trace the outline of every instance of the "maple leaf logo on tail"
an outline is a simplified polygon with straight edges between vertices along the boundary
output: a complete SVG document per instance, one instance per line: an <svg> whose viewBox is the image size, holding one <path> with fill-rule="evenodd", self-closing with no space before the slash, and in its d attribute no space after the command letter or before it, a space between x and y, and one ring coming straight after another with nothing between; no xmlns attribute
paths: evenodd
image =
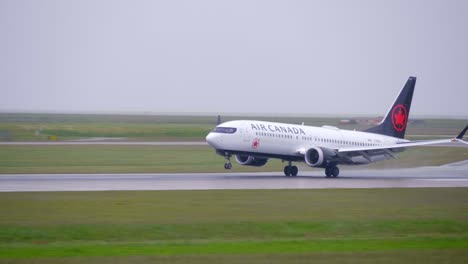
<svg viewBox="0 0 468 264"><path fill-rule="evenodd" d="M407 111L406 107L402 104L399 104L395 106L392 111L392 124L394 129L399 132L403 131L406 127L407 121Z"/></svg>
<svg viewBox="0 0 468 264"><path fill-rule="evenodd" d="M400 108L398 112L395 116L395 118L396 122L395 120L396 125L401 127L402 126L404 125L405 119L405 115L403 114L401 109Z"/></svg>

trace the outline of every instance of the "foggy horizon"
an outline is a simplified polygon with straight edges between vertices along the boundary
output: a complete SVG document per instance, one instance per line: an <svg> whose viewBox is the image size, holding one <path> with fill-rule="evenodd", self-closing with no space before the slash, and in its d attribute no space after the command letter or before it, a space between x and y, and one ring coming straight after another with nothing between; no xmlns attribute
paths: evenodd
<svg viewBox="0 0 468 264"><path fill-rule="evenodd" d="M468 70L468 1L415 1L237 1L229 2L207 1L84 1L34 0L18 1L0 0L0 32L4 38L0 45L0 112L74 113L103 114L261 115L298 116L383 116L409 76L417 76L417 80L410 117L427 116L467 118Z"/></svg>
<svg viewBox="0 0 468 264"><path fill-rule="evenodd" d="M49 115L47 114L56 115L106 115L113 116L111 115L132 116L181 116L206 117L213 116L213 119L219 115L229 117L266 117L264 118L272 117L311 118L383 118L385 114L370 113L356 114L327 114L287 113L242 113L228 112L224 113L204 112L149 112L151 111L143 112L130 112L108 111L31 111L1 110L0 114L16 114ZM447 115L422 115L410 113L409 119L468 119L467 115L453 116Z"/></svg>

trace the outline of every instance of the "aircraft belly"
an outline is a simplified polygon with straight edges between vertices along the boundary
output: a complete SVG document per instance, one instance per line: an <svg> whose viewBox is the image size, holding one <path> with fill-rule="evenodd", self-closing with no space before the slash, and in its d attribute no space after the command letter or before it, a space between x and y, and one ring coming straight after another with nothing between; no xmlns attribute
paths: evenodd
<svg viewBox="0 0 468 264"><path fill-rule="evenodd" d="M226 141L224 143L224 148L234 151L243 152L264 154L268 154L282 156L295 156L296 152L299 147L291 143L297 143L295 142L290 142L278 140L278 141L269 138L265 138L257 137L258 138L253 138L249 141L240 140Z"/></svg>

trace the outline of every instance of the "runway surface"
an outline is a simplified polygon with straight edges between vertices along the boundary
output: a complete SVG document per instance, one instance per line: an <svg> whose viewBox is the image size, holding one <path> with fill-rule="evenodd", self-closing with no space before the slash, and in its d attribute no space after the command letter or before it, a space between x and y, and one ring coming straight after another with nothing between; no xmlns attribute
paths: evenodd
<svg viewBox="0 0 468 264"><path fill-rule="evenodd" d="M37 146L62 146L85 145L122 145L157 146L208 146L207 142L198 141L184 142L185 141L179 142L175 142L157 141L153 142L139 141L62 141L52 142L48 141L44 142L37 142L34 141L30 142L0 142L0 145L9 146L32 146L30 145Z"/></svg>
<svg viewBox="0 0 468 264"><path fill-rule="evenodd" d="M438 167L427 167L407 169L375 170L347 170L343 166L340 178L324 178L322 170L303 172L298 177L286 177L277 172L269 173L182 173L170 174L44 174L0 175L0 192L38 191L93 191L116 190L202 190L225 189L312 189L335 188L402 188L425 187L468 187L468 160L452 164Z"/></svg>
<svg viewBox="0 0 468 264"><path fill-rule="evenodd" d="M37 141L25 142L0 142L0 146L63 146L86 145L115 145L138 146L209 146L205 141L181 141L177 142L155 141L96 141L92 140L90 141L47 141L41 142ZM451 143L445 143L433 145L427 145L424 147L467 147L467 145L457 142Z"/></svg>

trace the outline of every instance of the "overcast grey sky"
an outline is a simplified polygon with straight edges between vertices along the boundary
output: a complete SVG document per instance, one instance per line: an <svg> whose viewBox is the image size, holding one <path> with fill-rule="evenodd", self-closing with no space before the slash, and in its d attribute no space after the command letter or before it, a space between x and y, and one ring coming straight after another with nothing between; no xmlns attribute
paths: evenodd
<svg viewBox="0 0 468 264"><path fill-rule="evenodd" d="M297 114L308 115L339 114L384 114L408 77L413 74L418 77L412 109L412 115L444 115L467 116L468 80L468 1L398 1L394 0L344 1L241 1L136 1L96 0L90 1L0 0L0 111L83 112L176 112Z"/></svg>

